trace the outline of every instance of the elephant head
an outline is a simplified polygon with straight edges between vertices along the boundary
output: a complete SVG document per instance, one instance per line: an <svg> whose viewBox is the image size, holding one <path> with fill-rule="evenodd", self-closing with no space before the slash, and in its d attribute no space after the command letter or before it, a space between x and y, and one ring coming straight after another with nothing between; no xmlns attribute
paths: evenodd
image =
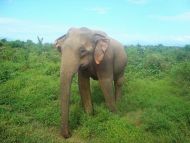
<svg viewBox="0 0 190 143"><path fill-rule="evenodd" d="M81 68L86 68L90 64L100 64L103 59L104 55L106 51L109 46L109 40L104 32L98 31L93 31L89 29L85 28L81 28L79 29L75 28L71 28L66 34L59 38L55 41L55 46L61 53L61 67L60 71L61 81L61 97L62 129L61 133L66 139L70 136L68 123L69 121L69 100L71 91L71 84L73 75Z"/></svg>

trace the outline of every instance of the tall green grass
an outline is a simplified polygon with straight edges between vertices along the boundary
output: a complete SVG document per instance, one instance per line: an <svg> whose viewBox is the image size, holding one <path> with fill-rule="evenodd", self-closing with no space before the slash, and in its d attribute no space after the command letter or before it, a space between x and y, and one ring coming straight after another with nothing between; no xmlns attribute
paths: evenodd
<svg viewBox="0 0 190 143"><path fill-rule="evenodd" d="M72 94L70 102L70 125L73 136L69 139L65 140L59 135L60 123L60 106L59 73L60 57L59 53L47 44L40 48L35 44L30 41L18 43L19 41L15 42L4 42L0 48L0 138L0 142L4 143L17 142L35 143L48 142L75 142L80 143L84 142L97 143L126 143L169 142L190 142L190 82L189 78L190 72L190 51L188 45L183 48L158 46L154 47L148 46L144 47L134 46L130 46L126 49L129 61L126 70L121 100L117 104L118 111L116 114L110 113L105 105L103 96L97 81L91 81L91 86L94 111L94 115L90 116L84 113L79 96L77 81L77 76L74 77L72 87Z"/></svg>

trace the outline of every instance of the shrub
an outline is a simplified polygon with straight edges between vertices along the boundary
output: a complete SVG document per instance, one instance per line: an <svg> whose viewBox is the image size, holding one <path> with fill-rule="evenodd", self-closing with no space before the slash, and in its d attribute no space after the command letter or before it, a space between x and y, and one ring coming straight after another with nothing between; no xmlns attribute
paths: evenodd
<svg viewBox="0 0 190 143"><path fill-rule="evenodd" d="M172 84L173 83L175 84L177 89L179 89L180 93L180 95L184 95L189 98L190 98L189 94L190 88L190 63L188 62L184 62L174 65L171 71Z"/></svg>
<svg viewBox="0 0 190 143"><path fill-rule="evenodd" d="M190 63L188 62L183 62L178 64L177 64L173 67L171 71L172 73L173 78L176 82L184 84L182 83L185 83L190 84Z"/></svg>
<svg viewBox="0 0 190 143"><path fill-rule="evenodd" d="M60 74L60 68L59 64L49 63L50 64L46 64L45 69L45 74L48 75L53 75L58 77Z"/></svg>
<svg viewBox="0 0 190 143"><path fill-rule="evenodd" d="M25 46L24 42L19 40L14 40L16 41L9 42L10 47L15 48L24 48Z"/></svg>
<svg viewBox="0 0 190 143"><path fill-rule="evenodd" d="M4 63L0 63L1 70L0 71L0 83L6 82L7 81L17 75L17 72L16 72L19 68L19 64L15 64L11 62L2 62Z"/></svg>
<svg viewBox="0 0 190 143"><path fill-rule="evenodd" d="M162 56L158 54L151 54L147 56L144 63L144 67L147 72L151 75L158 74L164 69L164 65L162 64L164 64L164 60Z"/></svg>
<svg viewBox="0 0 190 143"><path fill-rule="evenodd" d="M171 123L164 114L161 113L153 109L149 109L151 110L147 110L144 114L142 118L142 120L144 123L143 128L145 129L143 130L149 131L153 133L157 133L165 131L165 132L170 130L172 128L172 124Z"/></svg>

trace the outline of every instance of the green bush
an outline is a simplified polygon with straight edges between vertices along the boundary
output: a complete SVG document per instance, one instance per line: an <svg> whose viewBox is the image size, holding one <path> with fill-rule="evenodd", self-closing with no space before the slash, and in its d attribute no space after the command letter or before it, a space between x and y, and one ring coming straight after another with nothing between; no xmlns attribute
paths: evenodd
<svg viewBox="0 0 190 143"><path fill-rule="evenodd" d="M157 54L150 54L149 56L148 54L144 62L144 67L146 72L148 72L148 74L153 75L158 74L164 70L165 63L164 59L161 55Z"/></svg>
<svg viewBox="0 0 190 143"><path fill-rule="evenodd" d="M10 47L15 48L25 48L25 43L24 42L19 40L17 40L9 42Z"/></svg>
<svg viewBox="0 0 190 143"><path fill-rule="evenodd" d="M180 63L174 66L171 72L172 72L173 79L177 82L181 84L185 83L190 84L190 62L183 62L181 63Z"/></svg>
<svg viewBox="0 0 190 143"><path fill-rule="evenodd" d="M152 110L147 110L144 114L142 118L144 125L143 125L144 130L149 131L155 133L161 132L165 131L165 132L169 131L169 133L172 128L172 122L169 121L171 120L168 120L167 116L166 116L163 114L157 111L158 110L154 110L150 109Z"/></svg>
<svg viewBox="0 0 190 143"><path fill-rule="evenodd" d="M172 82L178 87L175 88L181 88L180 93L180 95L185 96L189 99L190 99L190 93L189 95L190 87L190 63L188 62L181 62L183 63L179 63L175 65L174 65L171 71Z"/></svg>
<svg viewBox="0 0 190 143"><path fill-rule="evenodd" d="M59 77L60 73L60 68L59 64L50 63L46 65L44 71L45 69L45 74L47 75L51 75Z"/></svg>
<svg viewBox="0 0 190 143"><path fill-rule="evenodd" d="M16 72L18 71L20 65L19 64L15 64L11 62L2 62L4 63L0 63L1 70L0 71L0 83L1 83L5 82L14 77L18 74L20 74Z"/></svg>

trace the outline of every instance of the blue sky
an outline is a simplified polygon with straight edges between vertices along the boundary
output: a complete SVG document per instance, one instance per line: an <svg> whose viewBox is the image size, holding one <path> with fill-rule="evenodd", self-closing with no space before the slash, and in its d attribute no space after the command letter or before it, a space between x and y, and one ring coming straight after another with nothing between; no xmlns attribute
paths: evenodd
<svg viewBox="0 0 190 143"><path fill-rule="evenodd" d="M113 37L125 44L158 44L160 43L166 45L181 45L190 44L190 0L77 0L6 0L0 0L0 38L7 38L13 40L17 39L24 40L30 39L37 42L37 36L43 37L45 42L53 42L58 37L62 35L71 27L83 27L83 26L104 31Z"/></svg>

